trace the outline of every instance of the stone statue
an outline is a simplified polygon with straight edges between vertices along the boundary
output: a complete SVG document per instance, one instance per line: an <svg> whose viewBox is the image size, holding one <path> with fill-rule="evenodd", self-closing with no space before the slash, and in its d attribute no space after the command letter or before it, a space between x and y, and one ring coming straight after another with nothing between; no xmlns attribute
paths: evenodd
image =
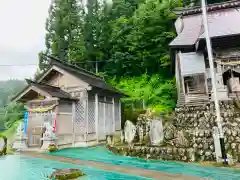
<svg viewBox="0 0 240 180"><path fill-rule="evenodd" d="M50 122L45 122L44 125L44 129L45 129L43 133L42 142L41 150L42 149L48 149L48 146L51 145L55 145L56 135L55 137L54 129Z"/></svg>
<svg viewBox="0 0 240 180"><path fill-rule="evenodd" d="M120 138L122 144L124 141L124 134L122 130L121 133Z"/></svg>
<svg viewBox="0 0 240 180"><path fill-rule="evenodd" d="M136 127L131 121L127 120L124 127L124 134L125 140L130 146L132 143L132 142L134 139L136 132Z"/></svg>
<svg viewBox="0 0 240 180"><path fill-rule="evenodd" d="M166 128L164 132L164 136L166 140L171 140L175 138L175 133L176 129L175 126L171 125L173 124L168 124L166 127Z"/></svg>
<svg viewBox="0 0 240 180"><path fill-rule="evenodd" d="M156 145L161 143L163 141L164 137L163 129L162 120L152 120L150 125L150 129L149 134L150 140L152 145Z"/></svg>
<svg viewBox="0 0 240 180"><path fill-rule="evenodd" d="M178 131L176 136L176 140L175 138L174 142L177 148L178 147L185 148L189 146L189 140L184 136L184 132L181 130L182 131Z"/></svg>
<svg viewBox="0 0 240 180"><path fill-rule="evenodd" d="M21 124L20 122L17 128L17 131L16 136L18 137L22 137L24 134L24 123L21 122Z"/></svg>
<svg viewBox="0 0 240 180"><path fill-rule="evenodd" d="M18 125L16 135L16 138L13 144L12 148L15 150L20 150L18 151L25 149L27 149L27 139L28 139L26 135L24 133L24 123L22 122Z"/></svg>
<svg viewBox="0 0 240 180"><path fill-rule="evenodd" d="M107 139L107 143L108 145L112 145L113 144L111 136L107 136L106 141Z"/></svg>
<svg viewBox="0 0 240 180"><path fill-rule="evenodd" d="M55 137L55 133L53 131L53 127L49 122L45 122L47 123L44 123L44 126L46 130L43 135L43 138L50 138L50 139Z"/></svg>

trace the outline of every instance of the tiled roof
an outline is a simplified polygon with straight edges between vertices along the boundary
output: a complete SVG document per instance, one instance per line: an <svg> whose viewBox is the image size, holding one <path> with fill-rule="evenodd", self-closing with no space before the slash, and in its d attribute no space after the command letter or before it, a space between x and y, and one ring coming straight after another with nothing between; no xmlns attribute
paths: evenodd
<svg viewBox="0 0 240 180"><path fill-rule="evenodd" d="M211 38L224 37L235 35L240 35L240 7L235 8L223 9L210 12L208 14L209 34ZM183 29L178 35L169 45L173 48L179 47L180 48L184 46L191 46L195 45L198 41L205 38L202 20L202 14L193 14L191 15L182 17L182 25Z"/></svg>
<svg viewBox="0 0 240 180"><path fill-rule="evenodd" d="M240 1L238 0L231 0L233 1L229 1L220 3L210 4L207 6L207 10L208 12L215 11L219 10L232 8L239 7L240 7ZM194 7L190 9L182 10L183 12L181 13L183 16L197 14L201 13L202 11L201 7Z"/></svg>
<svg viewBox="0 0 240 180"><path fill-rule="evenodd" d="M46 84L40 83L35 82L28 79L26 79L26 80L28 84L28 85L32 86L31 85L35 86L40 89L49 94L53 97L56 97L62 99L70 99L74 100L73 99L70 94L62 90L58 87L52 86Z"/></svg>
<svg viewBox="0 0 240 180"><path fill-rule="evenodd" d="M184 17L182 20L183 26L183 30L178 35L169 45L170 47L181 46L191 46L195 44L201 32L202 21L201 16L195 15L194 16Z"/></svg>
<svg viewBox="0 0 240 180"><path fill-rule="evenodd" d="M126 96L124 94L115 88L110 85L107 84L102 77L98 76L95 74L78 67L67 63L60 60L56 58L50 56L52 66L53 65L55 65L67 71L68 72L73 74L74 76L78 77L85 82L94 87L106 90L117 93L118 94Z"/></svg>

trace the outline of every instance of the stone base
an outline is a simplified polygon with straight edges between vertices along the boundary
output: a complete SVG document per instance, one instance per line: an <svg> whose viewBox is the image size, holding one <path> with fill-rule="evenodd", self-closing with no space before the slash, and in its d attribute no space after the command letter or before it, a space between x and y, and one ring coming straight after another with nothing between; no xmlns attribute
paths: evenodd
<svg viewBox="0 0 240 180"><path fill-rule="evenodd" d="M73 146L72 144L72 147L87 147L96 146L102 144L102 143L95 141L92 141L88 142L75 142Z"/></svg>
<svg viewBox="0 0 240 180"><path fill-rule="evenodd" d="M27 143L27 138L23 138L15 140L14 144L13 142L13 147L11 147L15 150L21 150L19 151L24 150L26 150L28 148Z"/></svg>
<svg viewBox="0 0 240 180"><path fill-rule="evenodd" d="M41 147L42 150L47 150L49 146L49 145L56 144L55 141L55 139L43 139L43 145Z"/></svg>
<svg viewBox="0 0 240 180"><path fill-rule="evenodd" d="M108 146L108 149L114 153L117 154L128 156L140 157L141 158L159 160L174 160L178 161L191 162L195 161L195 157L194 150L193 148L187 148L189 149L183 148L161 147L138 146L136 146L132 147L134 148L130 148L126 146Z"/></svg>

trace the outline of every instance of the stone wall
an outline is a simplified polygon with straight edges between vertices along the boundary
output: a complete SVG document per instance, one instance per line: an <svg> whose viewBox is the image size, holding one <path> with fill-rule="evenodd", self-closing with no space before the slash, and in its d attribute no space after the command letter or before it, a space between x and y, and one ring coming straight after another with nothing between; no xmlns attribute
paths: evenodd
<svg viewBox="0 0 240 180"><path fill-rule="evenodd" d="M168 120L164 121L164 129L163 127L164 140L159 144L152 146L149 137L149 124L154 118L147 115L139 117L136 127L137 127L136 135L134 141L130 144L123 143L123 141L117 145L113 143L109 144L108 148L115 153L124 155L140 157L150 159L168 160L187 161L216 161L213 133L213 128L217 126L216 121L215 109L213 104L209 104L199 107L178 107L175 111L175 117L170 121ZM240 162L240 110L236 108L232 103L228 102L220 103L223 129L225 142L225 147L229 158ZM142 141L140 140L142 135Z"/></svg>
<svg viewBox="0 0 240 180"><path fill-rule="evenodd" d="M176 109L176 114L173 126L166 127L165 132L165 137L166 141L176 147L181 146L184 148L193 148L194 150L196 160L208 160L206 161L216 160L214 151L213 131L213 127L217 126L215 112L213 104L209 104L201 107L180 107ZM230 102L221 102L220 106L221 108L221 113L225 144L226 151L228 154L233 156L233 158L239 161L238 154L240 151L240 114L238 109Z"/></svg>
<svg viewBox="0 0 240 180"><path fill-rule="evenodd" d="M133 156L147 159L164 160L171 160L184 161L188 162L191 161L195 161L195 157L193 148L187 148L189 149L183 148L175 148L170 146L168 147L162 147L154 146L156 147L144 146L135 146L131 147L121 146L110 146L109 144L108 149L111 151L116 154L119 154L127 156Z"/></svg>

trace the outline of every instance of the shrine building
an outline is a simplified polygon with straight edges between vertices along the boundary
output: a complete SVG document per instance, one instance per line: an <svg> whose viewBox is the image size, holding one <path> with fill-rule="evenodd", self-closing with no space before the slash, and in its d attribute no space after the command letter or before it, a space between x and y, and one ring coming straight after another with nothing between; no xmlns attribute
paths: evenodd
<svg viewBox="0 0 240 180"><path fill-rule="evenodd" d="M175 70L178 98L177 106L194 106L203 105L212 101L214 101L208 56L207 52L203 22L202 17L202 11L200 7L193 7L195 8L180 10L176 10L179 16L175 22L175 26L177 33L177 37L169 44L171 51L171 55L174 66L174 72ZM240 27L240 1L236 1L227 2L209 5L207 8L208 14L209 34L211 39L213 51L217 93L220 101L232 101L240 95Z"/></svg>
<svg viewBox="0 0 240 180"><path fill-rule="evenodd" d="M34 81L26 79L27 84L26 88L17 94L12 100L16 102L20 102L25 104L25 121L27 141L28 147L41 147L43 134L43 129L46 128L46 124L50 125L56 139L56 144L60 147L83 146L94 145L106 140L106 136L120 133L121 127L121 105L120 98L125 95L106 83L103 78L85 70L62 61L54 57L50 56L50 66Z"/></svg>

